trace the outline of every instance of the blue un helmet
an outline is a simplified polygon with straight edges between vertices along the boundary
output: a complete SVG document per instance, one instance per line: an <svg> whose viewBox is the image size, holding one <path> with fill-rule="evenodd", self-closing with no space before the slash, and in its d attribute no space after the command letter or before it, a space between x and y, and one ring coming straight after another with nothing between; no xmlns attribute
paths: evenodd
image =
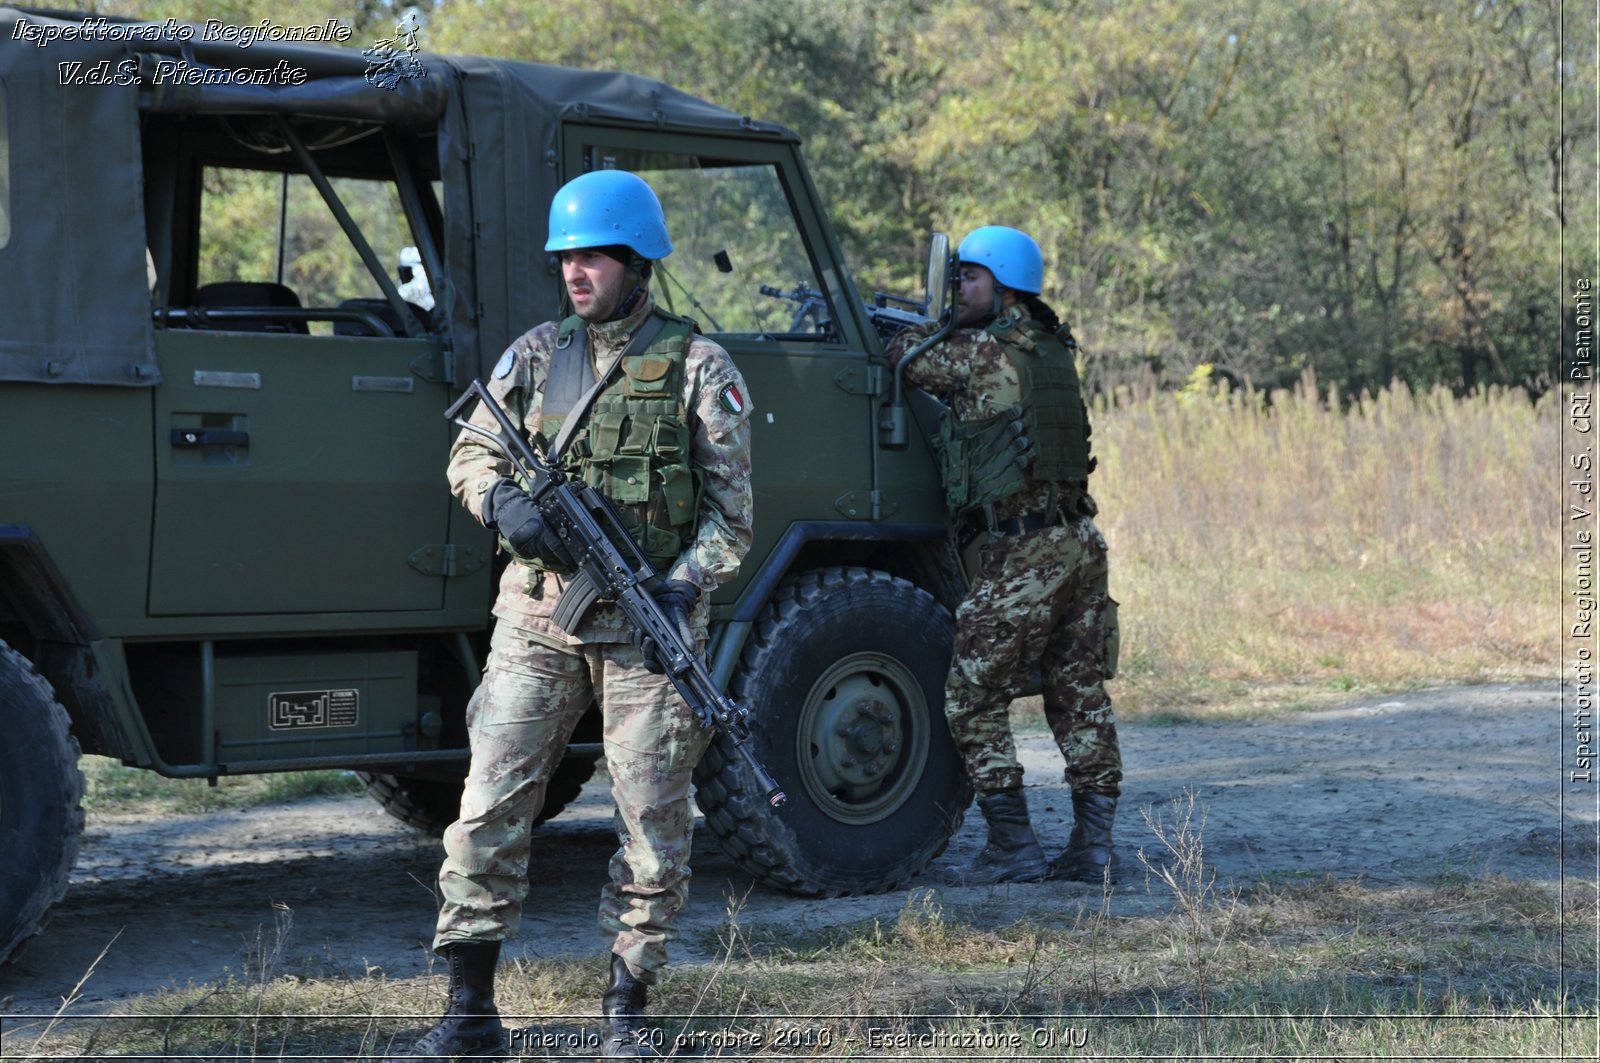
<svg viewBox="0 0 1600 1063"><path fill-rule="evenodd" d="M630 171L600 170L581 175L561 187L552 200L549 219L549 236L544 250L554 252L620 245L627 246L644 259L653 261L666 257L673 249L659 200L648 184Z"/></svg>
<svg viewBox="0 0 1600 1063"><path fill-rule="evenodd" d="M1041 293L1044 276L1043 256L1038 244L1027 234L1016 229L1002 226L985 226L972 231L959 245L957 253L958 262L983 266L991 271L999 285L1016 291L1037 295Z"/></svg>

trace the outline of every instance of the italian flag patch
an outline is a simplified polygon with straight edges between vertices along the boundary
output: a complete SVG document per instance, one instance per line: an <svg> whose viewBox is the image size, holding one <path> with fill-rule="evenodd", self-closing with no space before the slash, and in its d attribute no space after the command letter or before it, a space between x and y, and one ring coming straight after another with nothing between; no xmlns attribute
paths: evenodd
<svg viewBox="0 0 1600 1063"><path fill-rule="evenodd" d="M739 391L735 385L730 384L722 388L718 395L718 401L727 412L735 414L742 413L745 409L745 403Z"/></svg>

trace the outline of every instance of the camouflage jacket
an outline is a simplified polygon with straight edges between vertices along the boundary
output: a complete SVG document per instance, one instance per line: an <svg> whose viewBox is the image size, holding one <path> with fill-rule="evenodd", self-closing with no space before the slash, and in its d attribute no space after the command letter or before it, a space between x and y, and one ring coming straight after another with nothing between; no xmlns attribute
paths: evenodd
<svg viewBox="0 0 1600 1063"><path fill-rule="evenodd" d="M697 334L691 342L685 361L683 402L691 423L691 462L704 480L694 536L666 575L695 583L705 591L691 621L703 633L708 610L705 597L712 589L734 576L752 541L753 501L750 480L750 404L743 379L727 351ZM503 575L493 613L558 646L584 642L626 641L628 624L614 606L595 606L576 634L569 636L550 619L565 584L561 577L513 562ZM559 325L548 321L519 337L509 347L486 386L516 423L532 435L541 418L543 389ZM481 521L483 494L501 477L510 475L510 464L476 436L463 430L452 447L448 471L452 493ZM597 374L612 361L655 306L648 298L645 304L621 320L588 326L589 348ZM744 401L724 404L718 397L731 386ZM470 419L492 428L492 418L479 407Z"/></svg>
<svg viewBox="0 0 1600 1063"><path fill-rule="evenodd" d="M1021 401L1023 387L1016 367L999 340L983 328L957 328L944 340L909 363L905 371L906 382L945 397L954 416L962 420L986 419ZM1043 512L1051 499L1051 483L1031 478L1023 491L995 503L996 519L1003 520L1022 514ZM898 364L908 350L937 330L936 324L910 327L892 340L886 352L891 364ZM1091 515L1096 511L1085 485L1068 486L1056 485L1056 496L1066 513L1085 512ZM1007 309L1006 314L1024 315L1027 311L1019 304Z"/></svg>

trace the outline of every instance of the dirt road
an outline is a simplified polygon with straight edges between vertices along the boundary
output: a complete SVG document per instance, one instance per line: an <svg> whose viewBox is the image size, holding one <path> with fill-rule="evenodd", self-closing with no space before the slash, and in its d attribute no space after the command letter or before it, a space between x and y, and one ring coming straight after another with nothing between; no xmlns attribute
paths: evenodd
<svg viewBox="0 0 1600 1063"><path fill-rule="evenodd" d="M1207 817L1205 853L1225 884L1261 876L1324 871L1376 883L1437 881L1440 875L1490 873L1549 879L1561 873L1563 716L1555 683L1446 688L1367 698L1340 707L1267 721L1167 726L1125 725L1121 731L1127 778L1116 831L1122 859L1135 868L1134 850L1160 851L1139 809L1168 814L1168 803L1192 787ZM395 822L363 797L190 816L91 816L70 890L43 934L0 974L0 1014L49 1014L105 950L73 1013L95 1012L131 995L243 974L262 944L275 942L280 919L289 926L280 964L286 972L355 977L380 969L392 980L427 972L439 843ZM593 912L612 848L609 795L602 772L574 805L539 833L532 857L538 880L511 955L602 955ZM696 844L694 885L677 962L707 961L731 896L744 896L751 885L702 831ZM748 926L771 918L800 929L897 916L907 894L809 901L758 887L750 891L739 921ZM1021 744L1036 823L1049 851L1064 845L1072 820L1058 757L1045 733L1025 735ZM1000 903L1096 906L1098 890L1059 884L958 889L931 872L914 885L940 888L952 902L991 895ZM1594 792L1568 788L1565 811L1569 873L1587 877L1595 864ZM982 821L973 813L943 860L968 856L983 844ZM1122 886L1135 903L1162 904L1140 880Z"/></svg>

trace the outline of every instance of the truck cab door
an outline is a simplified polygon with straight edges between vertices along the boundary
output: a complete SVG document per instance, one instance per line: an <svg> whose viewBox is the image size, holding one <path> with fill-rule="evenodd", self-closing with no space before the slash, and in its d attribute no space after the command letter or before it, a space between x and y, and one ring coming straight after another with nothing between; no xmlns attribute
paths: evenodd
<svg viewBox="0 0 1600 1063"><path fill-rule="evenodd" d="M450 403L442 340L431 334L410 337L306 176L208 165L200 172L197 272L186 306L171 308L155 338L165 380L154 392L156 487L149 599L150 616L399 612L438 610L444 605L444 578L455 559L447 544L454 509L442 477L451 434L440 412ZM414 244L390 181L335 178L335 188L376 252L397 266L403 246ZM415 305L413 315L425 325L429 312Z"/></svg>

